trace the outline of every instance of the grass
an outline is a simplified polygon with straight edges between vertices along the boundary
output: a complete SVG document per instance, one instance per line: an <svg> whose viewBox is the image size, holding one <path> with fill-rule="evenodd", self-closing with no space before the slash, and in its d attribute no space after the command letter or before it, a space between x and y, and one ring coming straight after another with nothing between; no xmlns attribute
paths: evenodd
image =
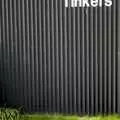
<svg viewBox="0 0 120 120"><path fill-rule="evenodd" d="M76 116L70 116L56 115L58 114L54 115L45 114L43 115L27 115L26 119L27 118L26 120L78 120L78 117Z"/></svg>
<svg viewBox="0 0 120 120"><path fill-rule="evenodd" d="M100 115L102 116L95 116L91 117L85 116L86 117L73 116L69 116L54 114L55 115L47 114L33 114L29 115L27 114L23 114L22 110L21 109L17 110L13 109L1 108L0 111L0 120L120 120L120 116L116 115L112 115L104 116Z"/></svg>
<svg viewBox="0 0 120 120"><path fill-rule="evenodd" d="M103 116L99 116L89 117L88 116L84 117L73 116L69 116L55 115L32 115L28 116L29 117L25 120L120 120L120 117L116 115Z"/></svg>

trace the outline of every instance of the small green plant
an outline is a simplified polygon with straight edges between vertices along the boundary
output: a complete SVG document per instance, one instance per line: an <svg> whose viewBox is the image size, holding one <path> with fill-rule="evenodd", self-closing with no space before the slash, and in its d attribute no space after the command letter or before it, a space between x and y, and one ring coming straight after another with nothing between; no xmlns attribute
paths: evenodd
<svg viewBox="0 0 120 120"><path fill-rule="evenodd" d="M21 120L23 118L23 114L20 108L19 110L13 109L9 109L5 107L4 108L0 108L0 120Z"/></svg>

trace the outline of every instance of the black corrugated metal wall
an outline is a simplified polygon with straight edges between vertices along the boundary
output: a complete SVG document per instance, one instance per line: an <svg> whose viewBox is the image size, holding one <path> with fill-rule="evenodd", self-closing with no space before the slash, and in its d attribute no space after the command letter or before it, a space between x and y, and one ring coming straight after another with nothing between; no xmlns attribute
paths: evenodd
<svg viewBox="0 0 120 120"><path fill-rule="evenodd" d="M1 98L3 102L12 105L19 104L24 106L27 111L38 112L51 112L74 113L82 114L86 113L113 112L118 112L118 91L117 86L119 78L117 80L118 64L117 56L118 48L118 9L119 7L118 0L113 0L113 5L110 7L92 8L94 7L84 8L65 8L64 0L1 0L1 18L0 51L0 81L2 97Z"/></svg>

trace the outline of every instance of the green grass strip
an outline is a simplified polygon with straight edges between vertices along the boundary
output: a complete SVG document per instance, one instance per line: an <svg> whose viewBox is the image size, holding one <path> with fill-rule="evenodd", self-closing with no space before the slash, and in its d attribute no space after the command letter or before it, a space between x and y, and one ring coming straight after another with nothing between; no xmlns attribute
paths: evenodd
<svg viewBox="0 0 120 120"><path fill-rule="evenodd" d="M51 115L47 114L45 115L41 115L37 114L39 115L27 115L26 120L120 120L120 117L116 115L102 116L94 116L90 117L86 116L85 117L71 116L57 115Z"/></svg>
<svg viewBox="0 0 120 120"><path fill-rule="evenodd" d="M21 111L14 109L0 108L0 120L120 120L120 116L116 115L109 115L101 116L103 115L93 116L88 116L90 117L86 116L82 117L76 116L71 116L73 115L69 116L65 115L53 114L38 114L40 113L36 114L27 114L23 115L21 112Z"/></svg>

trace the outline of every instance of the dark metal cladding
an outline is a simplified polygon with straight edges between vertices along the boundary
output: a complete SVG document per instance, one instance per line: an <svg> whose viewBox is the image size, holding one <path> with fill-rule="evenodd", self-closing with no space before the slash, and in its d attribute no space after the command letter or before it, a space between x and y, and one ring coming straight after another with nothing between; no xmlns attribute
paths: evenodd
<svg viewBox="0 0 120 120"><path fill-rule="evenodd" d="M110 7L88 7L82 8L78 7L74 8L71 7L65 8L65 0L0 0L0 70L0 101L2 104L13 105L20 105L24 106L26 111L31 112L44 112L55 113L53 112L66 113L88 114L107 113L115 113L120 112L120 61L120 34L118 34L120 31L120 0L113 0L113 5Z"/></svg>

